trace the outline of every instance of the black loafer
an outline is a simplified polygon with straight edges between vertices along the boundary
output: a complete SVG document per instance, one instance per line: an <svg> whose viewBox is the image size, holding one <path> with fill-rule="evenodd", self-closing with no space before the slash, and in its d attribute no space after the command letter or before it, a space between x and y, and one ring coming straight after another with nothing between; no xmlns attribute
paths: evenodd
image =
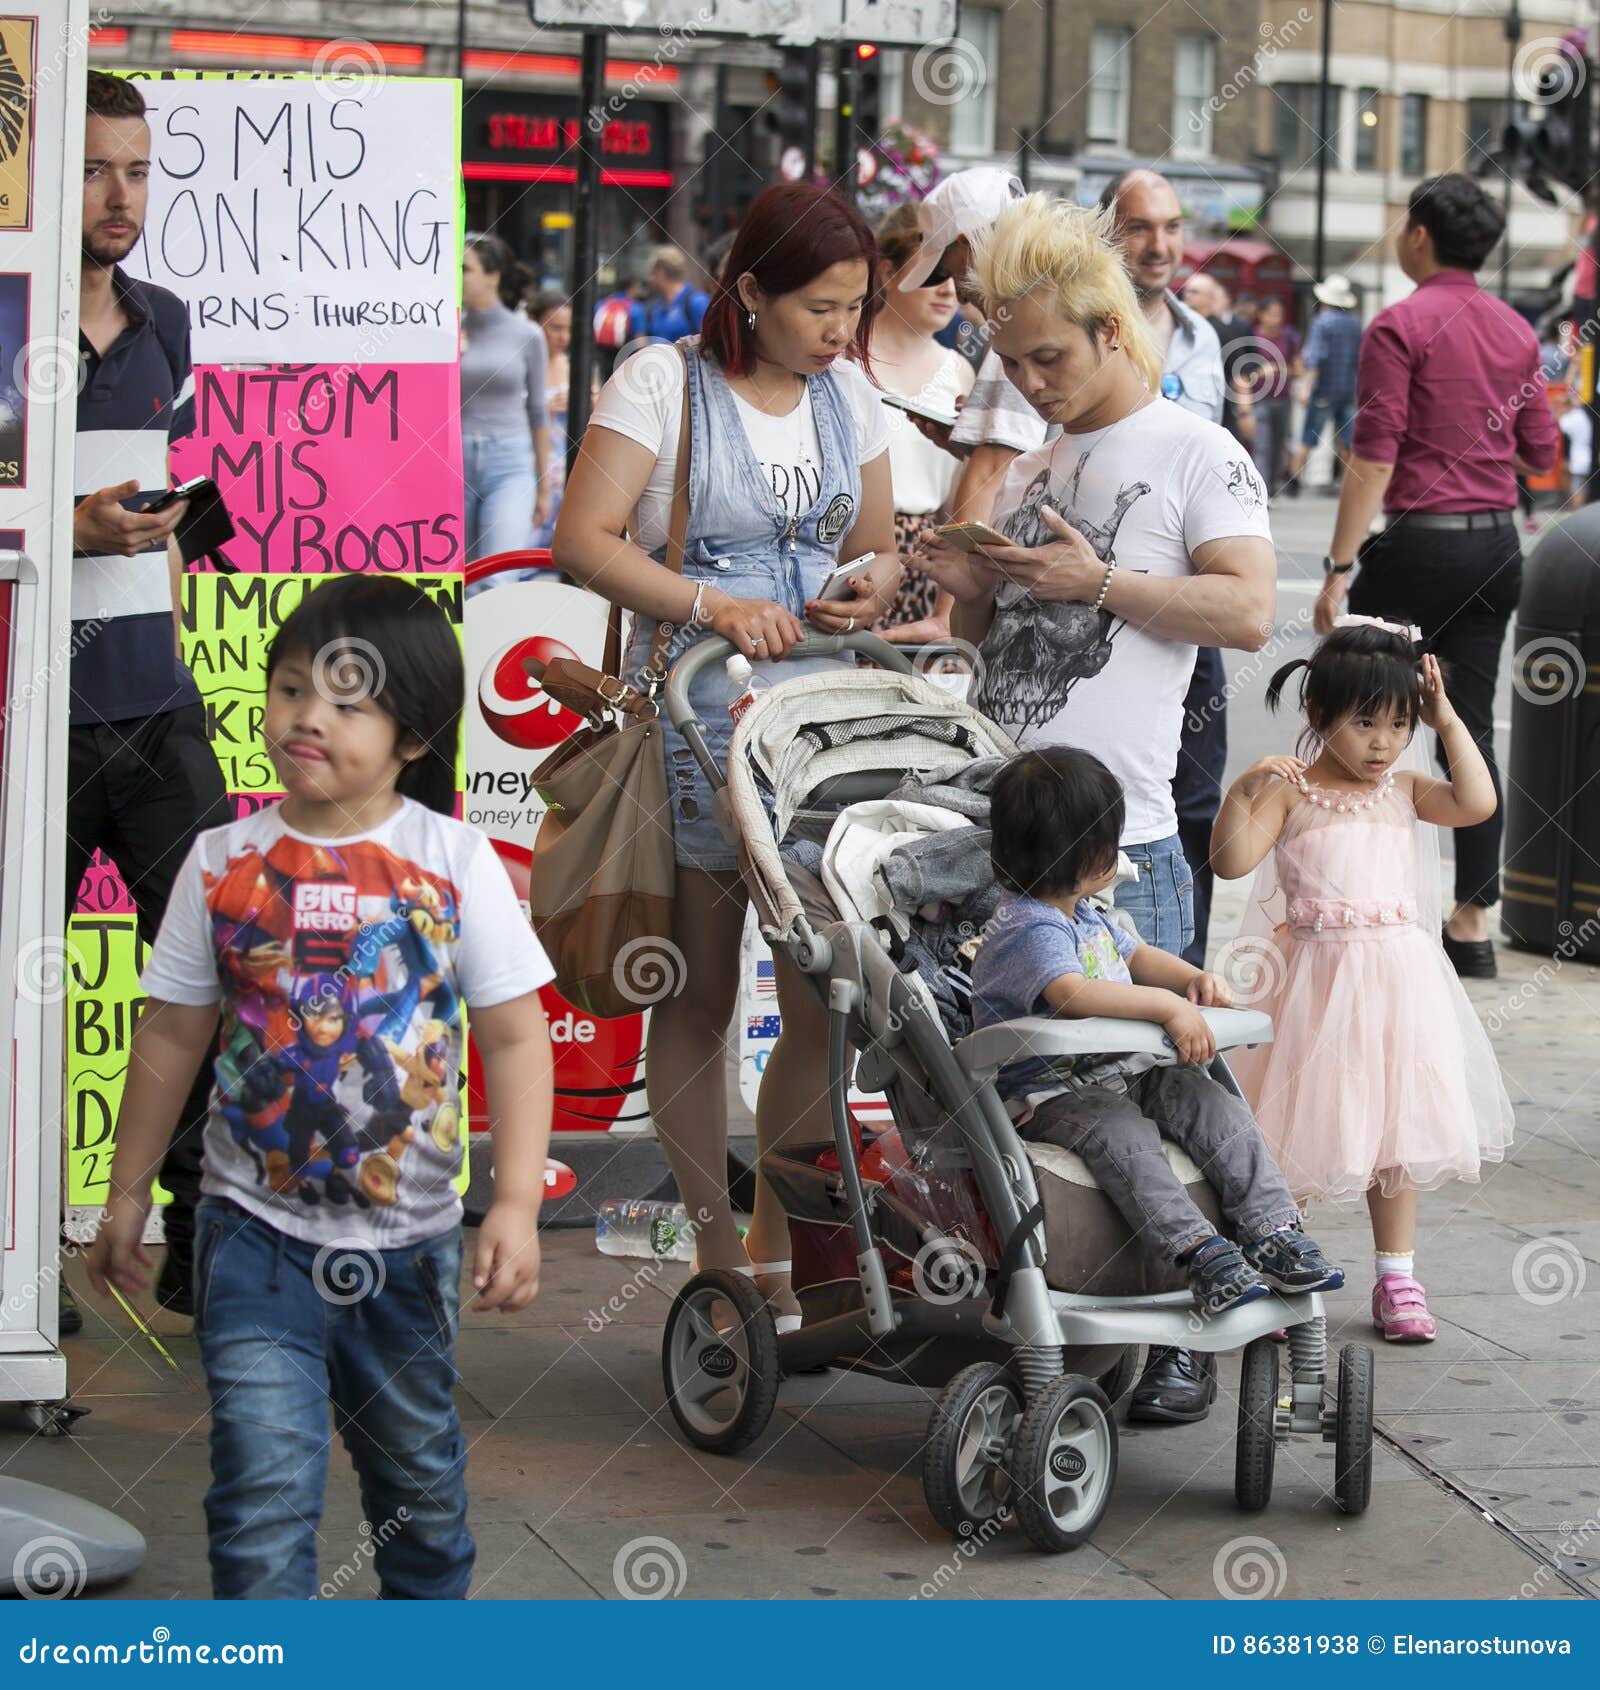
<svg viewBox="0 0 1600 1690"><path fill-rule="evenodd" d="M1488 940L1474 941L1461 941L1441 932L1443 950L1460 978L1496 978L1497 965L1492 942Z"/></svg>
<svg viewBox="0 0 1600 1690"><path fill-rule="evenodd" d="M1127 1416L1130 1422L1157 1424L1192 1423L1205 1419L1217 1391L1214 1362L1210 1355L1181 1349L1152 1347L1144 1372L1133 1391Z"/></svg>
<svg viewBox="0 0 1600 1690"><path fill-rule="evenodd" d="M58 1281L58 1335L63 1336L76 1335L82 1331L84 1322L82 1313L64 1279Z"/></svg>

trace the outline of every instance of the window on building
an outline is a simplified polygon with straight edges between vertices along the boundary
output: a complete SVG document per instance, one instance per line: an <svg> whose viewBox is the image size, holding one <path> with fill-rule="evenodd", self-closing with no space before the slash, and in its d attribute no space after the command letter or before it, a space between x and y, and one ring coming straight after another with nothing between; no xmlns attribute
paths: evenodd
<svg viewBox="0 0 1600 1690"><path fill-rule="evenodd" d="M1094 26L1091 36L1089 66L1090 76L1087 142L1127 148L1133 31L1125 27Z"/></svg>
<svg viewBox="0 0 1600 1690"><path fill-rule="evenodd" d="M1379 90L1372 87L1363 87L1356 90L1355 134L1354 139L1354 168L1358 171L1375 171L1381 168L1380 157L1380 117Z"/></svg>
<svg viewBox="0 0 1600 1690"><path fill-rule="evenodd" d="M1274 86L1270 91L1274 99L1275 125L1275 150L1280 166L1287 168L1308 164L1317 157L1318 85L1313 83L1286 83ZM1328 94L1328 119L1330 130L1336 126L1340 89L1330 86Z"/></svg>
<svg viewBox="0 0 1600 1690"><path fill-rule="evenodd" d="M1464 147L1464 168L1469 172L1500 148L1506 121L1506 99L1489 96L1469 99L1466 103Z"/></svg>
<svg viewBox="0 0 1600 1690"><path fill-rule="evenodd" d="M952 49L947 75L952 78L951 86L960 90L962 96L950 109L950 148L964 154L990 155L996 150L997 89L996 85L999 63L999 12L968 4L960 8L958 38L964 45ZM982 65L981 86L976 67Z"/></svg>
<svg viewBox="0 0 1600 1690"><path fill-rule="evenodd" d="M1181 157L1210 157L1215 86L1215 42L1209 35L1179 34L1175 39L1172 133L1173 151Z"/></svg>
<svg viewBox="0 0 1600 1690"><path fill-rule="evenodd" d="M1428 114L1428 97L1420 94L1407 94L1403 96L1402 109L1400 169L1402 174L1420 176L1426 172L1426 134Z"/></svg>

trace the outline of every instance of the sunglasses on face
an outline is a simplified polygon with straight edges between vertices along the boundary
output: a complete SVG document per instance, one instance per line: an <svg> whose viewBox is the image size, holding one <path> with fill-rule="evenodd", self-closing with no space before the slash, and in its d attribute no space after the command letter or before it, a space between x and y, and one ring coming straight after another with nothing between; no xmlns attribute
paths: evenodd
<svg viewBox="0 0 1600 1690"><path fill-rule="evenodd" d="M941 286L947 282L959 281L959 277L950 266L950 248L946 248L933 269L922 285L925 289Z"/></svg>

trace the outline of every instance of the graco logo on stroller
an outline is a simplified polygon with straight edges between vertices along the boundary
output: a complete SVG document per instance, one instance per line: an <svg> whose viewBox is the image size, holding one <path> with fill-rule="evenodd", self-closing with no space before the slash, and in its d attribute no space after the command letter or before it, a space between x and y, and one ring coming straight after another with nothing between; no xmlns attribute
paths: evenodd
<svg viewBox="0 0 1600 1690"><path fill-rule="evenodd" d="M1080 1479L1087 1470L1087 1458L1077 1448L1058 1448L1050 1457L1049 1464L1053 1476L1064 1482L1072 1482Z"/></svg>
<svg viewBox="0 0 1600 1690"><path fill-rule="evenodd" d="M738 1359L734 1351L726 1345L712 1345L700 1350L697 1360L700 1370L710 1377L718 1379L730 1377L738 1366Z"/></svg>

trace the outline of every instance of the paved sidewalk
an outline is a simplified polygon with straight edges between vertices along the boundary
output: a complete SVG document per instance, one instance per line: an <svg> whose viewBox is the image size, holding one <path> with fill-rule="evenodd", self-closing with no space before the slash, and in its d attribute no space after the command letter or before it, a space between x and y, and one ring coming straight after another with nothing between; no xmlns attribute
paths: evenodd
<svg viewBox="0 0 1600 1690"><path fill-rule="evenodd" d="M1568 1599L1600 1593L1600 1145L1593 1086L1600 971L1502 952L1503 978L1471 987L1492 1029L1519 1115L1514 1153L1478 1187L1425 1198L1419 1265L1442 1325L1436 1345L1381 1353L1377 1388L1382 1430L1371 1511L1351 1522L1332 1507L1330 1447L1298 1439L1279 1449L1276 1495L1265 1514L1240 1516L1231 1497L1235 1364L1224 1360L1222 1397L1207 1423L1180 1429L1124 1428L1116 1496L1091 1546L1054 1559L1031 1552L1017 1529L959 1550L930 1521L917 1469L929 1402L922 1394L835 1371L786 1383L773 1427L745 1456L723 1462L684 1446L663 1407L658 1340L667 1297L685 1273L600 1257L581 1232L549 1236L544 1294L515 1321L467 1316L459 1353L481 1598L617 1596L619 1580L660 1578L687 1597L1212 1597L1229 1576L1287 1597ZM201 1503L207 1481L206 1406L193 1339L167 1314L153 1321L181 1371L173 1372L119 1310L90 1298L73 1266L88 1330L68 1345L74 1401L93 1411L68 1438L33 1437L0 1420L0 1471L69 1489L119 1510L146 1533L152 1549L141 1573L108 1595L197 1599L209 1595ZM366 1596L374 1592L354 1481L337 1451L320 1535L327 1594ZM1363 1337L1370 1243L1362 1215L1322 1212L1315 1229L1351 1269L1351 1288L1332 1299L1335 1336Z"/></svg>

